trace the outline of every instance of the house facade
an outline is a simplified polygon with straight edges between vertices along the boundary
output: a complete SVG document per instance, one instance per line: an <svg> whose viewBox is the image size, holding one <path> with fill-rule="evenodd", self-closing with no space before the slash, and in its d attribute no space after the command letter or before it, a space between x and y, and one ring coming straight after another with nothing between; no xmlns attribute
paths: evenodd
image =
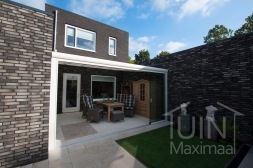
<svg viewBox="0 0 253 168"><path fill-rule="evenodd" d="M56 16L55 22L56 26L55 43L55 48L57 52L77 55L89 57L115 61L128 63L128 32L118 29L102 23L96 21L62 9L46 4L45 9L46 12L54 13Z"/></svg>

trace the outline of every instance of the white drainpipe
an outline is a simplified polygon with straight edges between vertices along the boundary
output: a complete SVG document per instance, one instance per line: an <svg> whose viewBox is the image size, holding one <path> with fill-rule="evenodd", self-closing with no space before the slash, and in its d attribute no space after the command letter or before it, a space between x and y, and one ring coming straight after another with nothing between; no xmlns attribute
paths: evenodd
<svg viewBox="0 0 253 168"><path fill-rule="evenodd" d="M53 51L56 52L57 52L56 45L56 40L57 26L57 16L58 12L56 9L55 13L55 17L54 28L54 40Z"/></svg>

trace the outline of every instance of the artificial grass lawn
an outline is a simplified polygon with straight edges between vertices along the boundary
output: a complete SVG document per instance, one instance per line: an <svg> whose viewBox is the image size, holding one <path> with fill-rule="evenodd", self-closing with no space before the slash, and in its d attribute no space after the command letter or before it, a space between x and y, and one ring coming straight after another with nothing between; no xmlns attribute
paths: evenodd
<svg viewBox="0 0 253 168"><path fill-rule="evenodd" d="M170 142L173 142L175 147L173 147L177 149L181 141L185 145L194 145L195 147L198 145L215 145L219 150L218 145L222 145L221 144L194 136L193 138L187 140L181 139L178 135L177 130L173 129L173 139L170 138L170 127L164 127L158 129L137 135L123 139L117 141L119 144L134 156L140 161L150 168L181 168L185 167L190 168L192 167L197 168L216 168L223 167L232 155L233 154L215 154L213 149L211 153L207 152L204 155L199 148L198 152L203 154L197 154L196 152L192 154L184 154L186 153L181 154L181 150L176 154L174 148L171 155L170 146ZM181 133L185 136L190 135L187 133Z"/></svg>

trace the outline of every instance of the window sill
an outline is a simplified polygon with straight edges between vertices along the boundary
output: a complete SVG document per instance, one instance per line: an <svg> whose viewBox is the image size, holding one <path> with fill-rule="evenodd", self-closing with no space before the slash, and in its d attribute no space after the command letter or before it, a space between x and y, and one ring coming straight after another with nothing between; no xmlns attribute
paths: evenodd
<svg viewBox="0 0 253 168"><path fill-rule="evenodd" d="M85 51L94 52L95 53L97 51L93 50L95 51L91 50L90 50L79 48L66 45L64 45L64 47L69 48L81 50Z"/></svg>
<svg viewBox="0 0 253 168"><path fill-rule="evenodd" d="M109 54L109 56L113 56L117 57L117 55L113 55Z"/></svg>

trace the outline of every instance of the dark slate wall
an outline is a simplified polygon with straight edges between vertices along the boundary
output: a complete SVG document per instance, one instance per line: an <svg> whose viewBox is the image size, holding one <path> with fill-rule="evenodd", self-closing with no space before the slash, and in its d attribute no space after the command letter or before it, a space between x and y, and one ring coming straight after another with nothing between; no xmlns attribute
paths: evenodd
<svg viewBox="0 0 253 168"><path fill-rule="evenodd" d="M102 23L96 21L76 14L71 12L66 11L62 9L46 4L46 11L51 12L58 10L57 27L57 33L56 48L58 52L60 52L79 55L86 56L94 58L99 58L109 60L124 62L128 63L128 32L118 29ZM92 52L83 50L70 48L64 46L65 32L65 24L67 24L80 28L95 32L96 34L96 51ZM112 56L108 54L109 44L109 37L113 37L117 39L116 52L116 56Z"/></svg>
<svg viewBox="0 0 253 168"><path fill-rule="evenodd" d="M15 167L38 161L43 160L48 158L48 136L50 81L50 77L53 25L53 16L42 13L32 9L15 5L4 1L0 1L0 167Z"/></svg>
<svg viewBox="0 0 253 168"><path fill-rule="evenodd" d="M223 108L216 104L218 102L222 103L244 114L244 117L237 117L236 122L240 129L242 136L238 139L253 144L253 34L250 34L232 38L219 42L205 45L193 48L172 54L163 58L158 59L154 59L149 62L143 64L168 69L168 111L178 106L182 103L189 101L191 102L188 108L189 113L196 116L201 115L205 117L206 113L205 106L212 105L219 108L219 110L216 114L216 118L226 115L232 118L233 113Z"/></svg>

